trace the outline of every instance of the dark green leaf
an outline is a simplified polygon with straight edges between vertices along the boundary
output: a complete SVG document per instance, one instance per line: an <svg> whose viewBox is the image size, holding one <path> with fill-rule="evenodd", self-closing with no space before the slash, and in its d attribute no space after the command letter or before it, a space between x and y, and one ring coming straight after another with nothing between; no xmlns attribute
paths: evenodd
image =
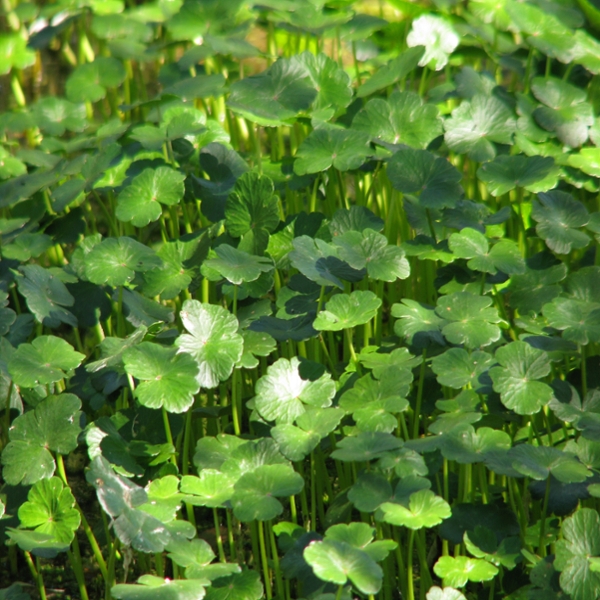
<svg viewBox="0 0 600 600"><path fill-rule="evenodd" d="M588 234L577 229L585 226L589 219L588 211L582 203L574 199L571 194L557 190L538 194L538 201L532 202L532 217L537 221L536 232L546 243L550 249L560 254L567 254L573 248L583 248L589 244L590 239Z"/></svg>
<svg viewBox="0 0 600 600"><path fill-rule="evenodd" d="M332 166L342 172L359 168L365 161L369 151L368 143L369 139L368 135L362 131L348 130L337 128L324 127L312 131L299 147L294 164L294 171L298 176L323 171Z"/></svg>
<svg viewBox="0 0 600 600"><path fill-rule="evenodd" d="M393 186L403 193L418 194L419 205L425 208L432 209L454 206L463 194L462 188L459 183L462 177L456 168L444 158L437 157L425 150L402 149L398 151L393 155L388 164L388 175Z"/></svg>
<svg viewBox="0 0 600 600"><path fill-rule="evenodd" d="M146 169L132 180L130 184L122 190L117 199L116 215L119 220L132 223L135 227L143 227L152 221L156 221L162 213L161 204L170 205L177 204L183 196L185 175L169 167L159 167L155 169Z"/></svg>
<svg viewBox="0 0 600 600"><path fill-rule="evenodd" d="M140 381L135 390L135 396L142 405L151 408L159 408L163 407L169 412L181 413L187 411L193 403L195 394L200 390L196 379L198 372L198 365L191 355L182 353L177 354L175 349L165 347L149 342L144 342L126 350L123 355L123 359L125 371Z"/></svg>
<svg viewBox="0 0 600 600"><path fill-rule="evenodd" d="M377 70L366 83L362 84L357 91L357 96L362 97L369 96L374 92L393 85L397 82L403 79L416 68L425 53L425 48L422 46L415 46L404 51L400 55Z"/></svg>
<svg viewBox="0 0 600 600"><path fill-rule="evenodd" d="M352 128L368 133L372 139L376 139L392 144L406 144L414 148L426 148L431 141L443 133L442 123L439 117L437 108L431 104L424 104L419 96L413 92L400 92L396 91L386 100L376 98L369 100L363 109L357 113L352 122Z"/></svg>
<svg viewBox="0 0 600 600"><path fill-rule="evenodd" d="M554 159L550 157L533 156L529 157L520 155L516 156L500 155L490 162L481 166L477 172L478 177L487 184L488 189L493 196L500 196L517 187L527 188L539 182L549 175L554 165Z"/></svg>
<svg viewBox="0 0 600 600"><path fill-rule="evenodd" d="M51 328L58 328L63 322L76 328L77 320L73 314L65 308L74 305L74 298L60 279L58 271L47 269L35 264L31 264L20 267L20 274L15 274L19 291L25 298L29 308L39 322Z"/></svg>
<svg viewBox="0 0 600 600"><path fill-rule="evenodd" d="M513 114L502 101L494 96L486 96L478 94L469 101L463 101L460 106L453 111L451 118L444 121L446 143L451 150L460 153L468 153L473 160L480 162L488 161L494 158L496 154L496 149L493 142L504 144L512 144L512 136L516 128L516 121Z"/></svg>
<svg viewBox="0 0 600 600"><path fill-rule="evenodd" d="M118 238L108 238L93 247L86 258L85 274L93 283L117 286L123 285L132 280L136 272L143 272L162 267L162 262L153 250L129 237L120 237Z"/></svg>
<svg viewBox="0 0 600 600"><path fill-rule="evenodd" d="M9 433L10 441L2 453L3 475L5 481L10 485L30 485L42 479L51 477L55 469L55 462L50 451L66 455L77 447L77 439L81 429L79 423L81 402L74 394L62 394L58 396L49 396L38 404L35 409L24 414L14 420Z"/></svg>
<svg viewBox="0 0 600 600"><path fill-rule="evenodd" d="M244 117L261 125L278 127L293 120L299 112L307 110L317 96L317 92L304 66L296 60L280 59L266 71L254 76L244 78L234 83L231 87L231 92L227 103L230 108Z"/></svg>

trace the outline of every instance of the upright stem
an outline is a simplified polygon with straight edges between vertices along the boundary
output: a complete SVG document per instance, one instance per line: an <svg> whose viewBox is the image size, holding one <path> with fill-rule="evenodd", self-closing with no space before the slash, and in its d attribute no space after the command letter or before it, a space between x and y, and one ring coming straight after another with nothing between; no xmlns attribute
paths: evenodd
<svg viewBox="0 0 600 600"><path fill-rule="evenodd" d="M163 420L166 438L168 443L174 448L174 443L171 430L167 411L164 406L161 408L162 412ZM170 459L173 464L177 467L177 460L175 454L172 454Z"/></svg>
<svg viewBox="0 0 600 600"><path fill-rule="evenodd" d="M585 398L587 394L588 389L587 380L587 375L586 352L586 346L580 344L581 366L581 373L582 387L583 397Z"/></svg>
<svg viewBox="0 0 600 600"><path fill-rule="evenodd" d="M265 593L267 600L271 600L272 596L272 589L266 547L265 540L263 523L258 520L257 525L259 536L259 544L261 557L261 561L263 569L263 576L265 587Z"/></svg>
<svg viewBox="0 0 600 600"><path fill-rule="evenodd" d="M89 598L85 582L85 576L83 570L82 561L78 541L76 535L75 536L72 543L73 550L68 550L67 554L73 570L78 586L81 600L89 600Z"/></svg>
<svg viewBox="0 0 600 600"><path fill-rule="evenodd" d="M228 536L228 541L231 561L235 562L240 560L237 555L232 518L231 510L226 509L226 513Z"/></svg>
<svg viewBox="0 0 600 600"><path fill-rule="evenodd" d="M547 510L549 499L551 487L551 478L549 475L546 482L546 487L543 504L542 512L540 520L540 533L538 545L538 553L542 558L546 556L546 545L544 541Z"/></svg>
<svg viewBox="0 0 600 600"><path fill-rule="evenodd" d="M415 530L411 529L409 535L408 549L406 570L407 574L407 581L408 591L407 596L408 600L414 600L414 592L413 569L413 554L414 540Z"/></svg>
<svg viewBox="0 0 600 600"><path fill-rule="evenodd" d="M234 369L231 378L231 398L232 416L235 435L238 436L241 434L241 416L242 406L239 405L237 389L238 391L239 369Z"/></svg>
<svg viewBox="0 0 600 600"><path fill-rule="evenodd" d="M218 551L219 558L220 562L226 562L226 559L221 535L220 526L217 509L216 507L213 507L213 516L215 531L216 540Z"/></svg>
<svg viewBox="0 0 600 600"><path fill-rule="evenodd" d="M316 515L317 511L316 503L317 505L316 490L315 471L314 450L310 455L310 480L311 492L310 490L311 498L311 530L316 531L317 529L316 525L317 519Z"/></svg>
<svg viewBox="0 0 600 600"><path fill-rule="evenodd" d="M414 414L413 419L413 439L417 439L419 432L419 423L421 411L423 395L424 380L425 376L426 360L426 356L427 352L426 349L423 349L422 354L422 360L419 380L417 394L417 400Z"/></svg>
<svg viewBox="0 0 600 600"><path fill-rule="evenodd" d="M269 520L266 525L269 535L275 577L278 599L283 600L285 597L284 585L280 567L278 551L271 522Z"/></svg>
<svg viewBox="0 0 600 600"><path fill-rule="evenodd" d="M353 343L353 328L349 328L344 330L346 338L351 359L357 366L358 364L358 360L355 351Z"/></svg>
<svg viewBox="0 0 600 600"><path fill-rule="evenodd" d="M81 520L81 524L87 537L93 552L96 562L104 580L108 580L108 573L106 564L97 541L81 508L76 501L75 503L75 507L80 514ZM58 473L64 484L68 486L68 482L63 460L61 455L57 453L55 456L56 460L57 468Z"/></svg>
<svg viewBox="0 0 600 600"><path fill-rule="evenodd" d="M26 561L34 579L38 588L38 592L41 600L47 600L46 592L43 580L41 573L34 563L31 556L29 552L25 551L24 553ZM38 563L37 557L35 562Z"/></svg>

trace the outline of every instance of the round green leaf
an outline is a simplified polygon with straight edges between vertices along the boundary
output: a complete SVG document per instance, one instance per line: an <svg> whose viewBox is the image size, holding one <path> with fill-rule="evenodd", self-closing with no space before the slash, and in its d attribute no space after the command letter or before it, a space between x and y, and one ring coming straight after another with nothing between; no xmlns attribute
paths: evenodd
<svg viewBox="0 0 600 600"><path fill-rule="evenodd" d="M568 160L568 164L573 167L577 168L589 175L596 177L600 177L600 148L582 148L579 153L569 155Z"/></svg>
<svg viewBox="0 0 600 600"><path fill-rule="evenodd" d="M243 174L236 182L233 190L228 197L225 206L225 227L232 237L240 237L251 231L262 230L271 233L279 223L279 200L274 194L274 188L273 183L269 177L251 171Z"/></svg>
<svg viewBox="0 0 600 600"><path fill-rule="evenodd" d="M6 149L0 147L0 179L6 179L27 173L27 168L24 162L17 158L12 156Z"/></svg>
<svg viewBox="0 0 600 600"><path fill-rule="evenodd" d="M445 412L437 416L434 422L429 425L428 429L431 433L440 434L450 434L454 438L455 434L454 430L466 432L466 437L471 435L473 431L466 426L478 422L484 416L479 411L480 400L476 392L472 389L465 389L454 398L450 400L438 400L435 407ZM450 442L450 438L442 438L442 445L447 446L446 442ZM474 382L473 386L476 390L480 383ZM458 439L459 445L463 446L463 440ZM467 375L463 373L463 377L469 377L472 370ZM469 365L465 365L465 370L469 368ZM493 364L493 359L488 355L492 362ZM458 378L462 377L459 373ZM470 368L473 369L472 364Z"/></svg>
<svg viewBox="0 0 600 600"><path fill-rule="evenodd" d="M357 113L352 122L353 129L367 132L372 139L377 139L392 144L406 144L414 148L426 148L431 141L443 133L442 124L437 108L431 104L424 104L420 97L414 92L404 92L394 91L387 101L377 98L370 99L362 110Z"/></svg>
<svg viewBox="0 0 600 600"><path fill-rule="evenodd" d="M468 385L476 390L480 387L479 377L489 369L494 362L493 357L486 352L476 350L470 353L461 348L452 348L445 351L444 353L433 358L431 367L437 377L438 382L442 385L458 389Z"/></svg>
<svg viewBox="0 0 600 600"><path fill-rule="evenodd" d="M335 384L327 372L314 381L302 379L299 372L300 360L294 356L290 361L282 358L267 368L267 373L256 382L256 395L254 399L255 408L263 418L269 421L275 421L279 424L284 423L291 423L308 409L305 405L316 407L326 407L331 405L332 398L335 394Z"/></svg>
<svg viewBox="0 0 600 600"><path fill-rule="evenodd" d="M344 438L338 442L337 447L331 455L335 459L345 462L368 461L380 458L388 452L400 448L403 444L402 440L389 433L374 431L359 432L358 435L350 436Z"/></svg>
<svg viewBox="0 0 600 600"><path fill-rule="evenodd" d="M436 209L446 207L453 207L463 194L460 184L462 177L458 170L448 161L425 150L417 150L406 148L397 151L388 162L388 175L393 186L401 192L409 194L418 194L418 201L420 206L430 209Z"/></svg>
<svg viewBox="0 0 600 600"><path fill-rule="evenodd" d="M497 324L501 321L497 314L496 309L492 307L492 298L474 295L467 292L456 292L456 293L438 298L436 314L450 322L442 328L443 335L453 344L463 344L469 348L474 348L488 345L500 338L501 332Z"/></svg>
<svg viewBox="0 0 600 600"><path fill-rule="evenodd" d="M276 426L271 429L271 435L278 445L280 451L285 457L294 462L301 461L316 448L321 438L317 433L306 431L289 423L283 423Z"/></svg>
<svg viewBox="0 0 600 600"><path fill-rule="evenodd" d="M19 267L20 274L15 274L19 292L25 297L28 307L39 323L55 329L64 323L76 327L78 323L76 317L66 307L74 306L74 298L60 278L64 271L44 268L34 263Z"/></svg>
<svg viewBox="0 0 600 600"><path fill-rule="evenodd" d="M434 571L437 576L442 578L445 586L462 587L466 585L468 581L479 582L492 580L498 572L498 568L485 560L474 558L470 558L463 556L454 557L448 556L440 557L434 566Z"/></svg>
<svg viewBox="0 0 600 600"><path fill-rule="evenodd" d="M41 233L21 233L10 243L3 246L3 257L24 262L28 261L30 258L39 256L53 245L51 237ZM0 149L0 163L4 162L6 165L6 159L2 156L2 152ZM38 265L26 265L29 267ZM0 165L0 175L2 168Z"/></svg>
<svg viewBox="0 0 600 600"><path fill-rule="evenodd" d="M600 553L600 519L596 510L588 508L581 508L564 520L561 528L563 538L556 543L556 558L554 564L555 568L561 572L560 579L561 588L574 600L586 600L600 595L600 574L593 566L593 562Z"/></svg>
<svg viewBox="0 0 600 600"><path fill-rule="evenodd" d="M338 246L340 258L345 261L354 269L360 270L366 268L368 275L373 279L392 282L399 278L403 279L407 278L410 272L410 266L405 256L404 250L397 246L390 245L385 236L371 229L366 229L362 231L347 231L333 239L334 244Z"/></svg>
<svg viewBox="0 0 600 600"><path fill-rule="evenodd" d="M430 340L440 345L445 344L441 333L441 329L447 322L436 315L433 309L413 300L404 298L401 304L396 304L392 305L392 316L398 319L394 325L394 332L400 337L404 338L408 342L419 347L427 345Z"/></svg>
<svg viewBox="0 0 600 600"><path fill-rule="evenodd" d="M140 509L153 516L164 524L174 522L181 507L183 496L179 491L179 478L174 475L167 475L153 480L147 486L147 502L139 506Z"/></svg>
<svg viewBox="0 0 600 600"><path fill-rule="evenodd" d="M7 75L13 68L20 69L24 69L34 64L36 55L35 52L27 47L27 40L25 36L19 32L11 33L5 33L4 31L0 37L0 75Z"/></svg>
<svg viewBox="0 0 600 600"><path fill-rule="evenodd" d="M584 301L593 304L598 304L600 295L600 267L596 266L587 266L579 269L568 276L566 284L566 289L569 295L575 299Z"/></svg>
<svg viewBox="0 0 600 600"><path fill-rule="evenodd" d="M222 473L214 469L202 469L198 477L187 475L183 476L181 481L180 488L182 493L189 495L186 499L187 502L196 506L203 506L214 507L221 506L230 499L233 494L233 486L235 481L230 475Z"/></svg>
<svg viewBox="0 0 600 600"><path fill-rule="evenodd" d="M259 359L256 357L265 357L270 355L276 348L276 342L274 338L267 333L259 332L247 329L242 332L244 343L244 347L243 354L238 365L247 369L251 369L256 368L259 364Z"/></svg>
<svg viewBox="0 0 600 600"><path fill-rule="evenodd" d="M600 309L597 304L576 299L557 297L550 303L544 305L542 311L551 326L563 332L563 338L581 345L586 345L591 342L600 342Z"/></svg>
<svg viewBox="0 0 600 600"><path fill-rule="evenodd" d="M28 494L28 501L20 506L18 512L19 519L22 527L30 529L50 535L60 543L70 544L80 523L80 516L78 511L74 508L75 500L69 487L64 487L62 480L56 476L51 478L39 481L31 488Z"/></svg>
<svg viewBox="0 0 600 600"><path fill-rule="evenodd" d="M552 4L549 10L540 5L530 4L526 5L523 10L519 10L514 2L506 3L506 10L512 21L510 28L515 28L527 35L526 39L527 43L549 57L556 58L562 62L571 62L579 53L576 48L575 37L573 33L564 23L580 23L581 15L574 11L570 11L565 7L557 7L560 12L556 12L555 4Z"/></svg>
<svg viewBox="0 0 600 600"><path fill-rule="evenodd" d="M451 509L447 502L442 498L434 494L431 490L423 489L411 494L408 504L408 508L400 504L393 502L384 502L379 508L382 512L384 521L393 525L404 526L414 530L426 527L430 528L440 523L451 515Z"/></svg>
<svg viewBox="0 0 600 600"><path fill-rule="evenodd" d="M545 105L537 108L533 113L536 120L544 129L555 132L559 140L570 147L580 147L588 138L589 126L593 125L594 119L592 106L587 101L586 91L555 77L535 77L532 82L531 87L534 96Z"/></svg>
<svg viewBox="0 0 600 600"><path fill-rule="evenodd" d="M339 109L348 106L352 98L351 80L345 70L334 60L321 52L316 55L309 51L305 51L292 57L291 61L303 67L313 87L317 91L317 95L312 104L313 111L323 111L329 108Z"/></svg>
<svg viewBox="0 0 600 600"><path fill-rule="evenodd" d="M374 560L378 562L386 558L390 550L392 550L398 545L391 540L381 540L373 541L375 531L373 527L364 522L354 522L350 523L340 523L329 527L326 532L325 537L325 541L335 541L349 544L351 546L364 551Z"/></svg>
<svg viewBox="0 0 600 600"><path fill-rule="evenodd" d="M516 273L521 273L525 271L525 263L521 255L517 244L511 240L502 240L495 244L490 251L487 238L481 233L475 229L467 227L458 232L450 235L449 246L456 256L460 258L469 259L467 265L472 270L495 274L499 270L509 274Z"/></svg>
<svg viewBox="0 0 600 600"><path fill-rule="evenodd" d="M27 412L14 420L9 431L9 442L2 452L3 478L10 485L30 485L42 479L51 477L55 469L54 459L50 451L62 454L68 454L77 447L77 439L81 431L79 422L81 402L74 394L62 394L58 396L49 396L40 402L33 411Z"/></svg>
<svg viewBox="0 0 600 600"><path fill-rule="evenodd" d="M224 462L230 457L235 449L248 443L247 440L231 435L225 434L220 434L215 437L206 436L199 439L197 443L193 459L194 463L199 470L210 469L219 470Z"/></svg>
<svg viewBox="0 0 600 600"><path fill-rule="evenodd" d="M502 155L497 157L492 161L481 166L477 172L478 178L487 184L488 189L493 196L500 196L517 187L526 188L542 180L550 174L554 165L554 159L550 157L535 156L531 157L520 155L514 156Z"/></svg>
<svg viewBox="0 0 600 600"><path fill-rule="evenodd" d="M332 297L326 305L326 309L318 313L317 317L313 323L313 327L318 330L337 331L354 327L364 324L374 318L382 303L381 299L376 296L373 292L367 291L355 291L350 294L338 294Z"/></svg>
<svg viewBox="0 0 600 600"><path fill-rule="evenodd" d="M8 370L15 384L24 387L34 387L38 385L46 385L63 379L67 372L77 368L85 357L82 353L76 352L70 344L61 338L53 336L39 336L33 340L31 344L21 344L13 354L9 361Z"/></svg>
<svg viewBox="0 0 600 600"><path fill-rule="evenodd" d="M398 369L390 369L389 374L379 380L375 380L371 375L367 375L358 380L351 389L347 390L341 397L339 401L339 407L351 413L359 429L363 431L383 431L389 433L397 427L397 414L405 410L408 406L408 401L404 398L408 393L412 376L405 377L406 370Z"/></svg>
<svg viewBox="0 0 600 600"><path fill-rule="evenodd" d="M525 315L531 312L539 313L544 305L552 300L562 292L562 287L557 284L567 276L567 270L565 265L562 263L545 269L527 269L524 274L516 274L511 277L511 284L509 288L511 293L510 298L510 305L519 310L520 314Z"/></svg>
<svg viewBox="0 0 600 600"><path fill-rule="evenodd" d="M121 286L131 281L137 272L145 272L162 266L162 261L153 250L129 237L121 237L117 238L108 238L97 244L93 248L86 256L85 274L91 282L102 285Z"/></svg>
<svg viewBox="0 0 600 600"><path fill-rule="evenodd" d="M444 122L445 132L445 141L450 149L460 154L467 153L474 161L483 162L493 159L497 153L493 142L504 144L512 144L512 136L516 128L516 121L511 110L497 97L477 94L469 101L463 101L460 106L453 111L451 117Z"/></svg>
<svg viewBox="0 0 600 600"><path fill-rule="evenodd" d="M252 121L265 126L281 126L294 119L299 112L307 109L315 99L317 93L304 66L297 61L286 59L279 59L266 71L254 76L244 78L235 82L230 89L230 93L227 103L231 109Z"/></svg>
<svg viewBox="0 0 600 600"><path fill-rule="evenodd" d="M294 164L294 171L298 176L323 171L333 166L340 171L346 171L359 168L365 161L369 151L368 143L369 139L368 135L362 131L348 130L336 128L323 127L312 131L299 146Z"/></svg>
<svg viewBox="0 0 600 600"><path fill-rule="evenodd" d="M515 536L505 538L499 543L495 532L488 527L477 525L473 530L465 531L463 538L466 548L471 554L477 558L483 558L497 566L501 565L509 569L514 569L516 565L516 561L521 555L521 542L519 538Z"/></svg>
<svg viewBox="0 0 600 600"><path fill-rule="evenodd" d="M36 556L49 559L54 558L61 552L65 552L69 549L69 545L60 542L50 535L41 532L18 529L7 528L6 533L7 537L13 542L17 544L19 548ZM31 600L28 595L27 600Z"/></svg>
<svg viewBox="0 0 600 600"><path fill-rule="evenodd" d="M260 579L260 575L256 571L250 570L244 570L240 573L235 573L226 577L222 577L212 582L211 586L207 592L206 600L260 600L263 596L263 586Z"/></svg>
<svg viewBox="0 0 600 600"><path fill-rule="evenodd" d="M32 107L32 116L37 126L46 134L56 136L62 136L66 130L74 132L80 132L84 130L87 124L87 118L84 104L76 104L62 98L50 97L46 97L37 101Z"/></svg>
<svg viewBox="0 0 600 600"><path fill-rule="evenodd" d="M382 586L383 572L379 566L367 553L344 542L329 540L313 542L303 551L304 558L319 579L339 585L344 585L349 579L358 590L365 594L376 594Z"/></svg>
<svg viewBox="0 0 600 600"><path fill-rule="evenodd" d="M193 357L188 354L176 353L175 349L169 348L150 342L144 342L125 351L123 357L125 371L140 381L135 390L135 396L142 405L151 408L159 408L164 407L169 412L179 413L187 411L192 405L194 401L194 395L198 393L200 387L197 381L198 366Z"/></svg>
<svg viewBox="0 0 600 600"><path fill-rule="evenodd" d="M228 459L224 461L221 467L221 471L234 477L238 478L243 474L251 472L264 465L289 465L289 461L280 453L275 442L272 438L261 438L254 441L248 441L233 449Z"/></svg>
<svg viewBox="0 0 600 600"><path fill-rule="evenodd" d="M429 589L426 596L426 600L466 600L465 596L459 591L455 589L450 587L446 587L442 588L434 586Z"/></svg>
<svg viewBox="0 0 600 600"><path fill-rule="evenodd" d="M320 439L327 436L336 429L344 415L344 411L338 407L333 408L310 408L296 419L297 426L307 433L316 433Z"/></svg>
<svg viewBox="0 0 600 600"><path fill-rule="evenodd" d="M546 352L537 349L525 342L517 341L498 348L495 357L501 366L490 368L490 375L494 383L494 390L500 393L502 402L505 406L519 414L535 414L539 409L550 401L554 395L551 386L538 380L549 374L551 369L551 362Z"/></svg>
<svg viewBox="0 0 600 600"><path fill-rule="evenodd" d="M324 267L328 258L337 258L337 247L318 238L312 238L307 235L302 235L293 239L293 245L294 249L289 253L289 258L293 267L297 269L309 279L321 286L328 286L335 285L341 289L345 288L340 279L325 268Z"/></svg>
<svg viewBox="0 0 600 600"><path fill-rule="evenodd" d="M476 432L470 424L461 424L442 435L440 447L444 457L462 464L483 462L487 453L498 451L507 451L511 445L510 435L501 430L497 430L486 427L481 427Z"/></svg>
<svg viewBox="0 0 600 600"><path fill-rule="evenodd" d="M546 480L551 473L555 478L564 483L577 483L582 482L592 474L574 455L564 452L558 448L542 446L533 446L529 444L521 444L514 447L509 451L508 456L512 463L513 468L520 473L537 480Z"/></svg>
<svg viewBox="0 0 600 600"><path fill-rule="evenodd" d="M239 250L227 244L220 244L215 250L216 257L205 260L202 266L203 273L205 268L213 270L233 284L238 285L244 282L251 282L257 280L262 273L271 271L274 267L271 258L258 256Z"/></svg>
<svg viewBox="0 0 600 600"><path fill-rule="evenodd" d="M198 364L199 371L197 377L200 387L211 388L217 387L220 381L225 381L231 374L234 367L240 359L243 351L243 337L237 332L239 325L236 317L220 306L201 303L196 300L186 300L180 313L180 317L185 328L189 333L180 335L175 342L180 352L191 354Z"/></svg>
<svg viewBox="0 0 600 600"><path fill-rule="evenodd" d="M175 580L165 579L151 575L144 575L138 579L138 584L117 584L111 588L111 595L118 600L201 600L205 597L206 591L205 586L209 585L209 581L205 579Z"/></svg>
<svg viewBox="0 0 600 600"><path fill-rule="evenodd" d="M352 205L349 209L345 208L340 208L336 210L328 226L334 241L336 237L340 236L349 231L365 232L365 230L369 229L380 233L384 226L384 221L370 210L364 206Z"/></svg>
<svg viewBox="0 0 600 600"><path fill-rule="evenodd" d="M162 299L171 299L175 297L183 290L189 287L193 279L195 272L189 263L193 262L196 253L206 252L206 239L202 236L192 241L186 242L179 240L165 243L156 253L163 262L162 268L147 271L144 275L145 282L143 288L144 295L150 297L160 295Z"/></svg>
<svg viewBox="0 0 600 600"><path fill-rule="evenodd" d="M283 505L274 497L288 497L299 493L305 484L303 478L288 465L277 464L279 465L263 465L250 472L243 474L234 485L234 494L231 500L235 516L243 522L255 520L266 521L274 518L283 512Z"/></svg>
<svg viewBox="0 0 600 600"><path fill-rule="evenodd" d="M185 175L169 167L159 167L155 169L146 169L132 180L130 184L121 191L117 199L116 217L121 221L130 222L137 227L143 227L152 221L156 221L163 212L160 204L171 205L177 204L183 196Z"/></svg>
<svg viewBox="0 0 600 600"><path fill-rule="evenodd" d="M392 496L392 487L386 478L382 474L371 472L364 472L359 475L357 480L348 492L348 498L355 506L359 511L368 512L374 512L381 504L390 500Z"/></svg>
<svg viewBox="0 0 600 600"><path fill-rule="evenodd" d="M117 58L100 56L91 63L82 64L75 68L67 80L66 85L66 94L69 100L73 102L95 102L105 97L107 89L119 86L126 79L126 72L122 63Z"/></svg>
<svg viewBox="0 0 600 600"><path fill-rule="evenodd" d="M410 476L424 476L428 474L429 470L422 455L414 451L407 448L401 448L390 452L380 458L377 464L379 468L386 470L393 469L396 475L401 478L406 478Z"/></svg>
<svg viewBox="0 0 600 600"><path fill-rule="evenodd" d="M584 248L589 244L590 238L587 233L577 230L585 226L589 220L588 211L582 203L574 199L571 194L557 190L552 191L538 194L538 201L532 202L532 217L537 221L536 232L546 243L550 249L560 254L568 254L572 249Z"/></svg>
<svg viewBox="0 0 600 600"><path fill-rule="evenodd" d="M184 567L188 567L193 565L203 567L212 562L215 557L215 554L210 545L205 540L196 538L191 540L185 539L172 540L168 546L168 556L178 565Z"/></svg>

